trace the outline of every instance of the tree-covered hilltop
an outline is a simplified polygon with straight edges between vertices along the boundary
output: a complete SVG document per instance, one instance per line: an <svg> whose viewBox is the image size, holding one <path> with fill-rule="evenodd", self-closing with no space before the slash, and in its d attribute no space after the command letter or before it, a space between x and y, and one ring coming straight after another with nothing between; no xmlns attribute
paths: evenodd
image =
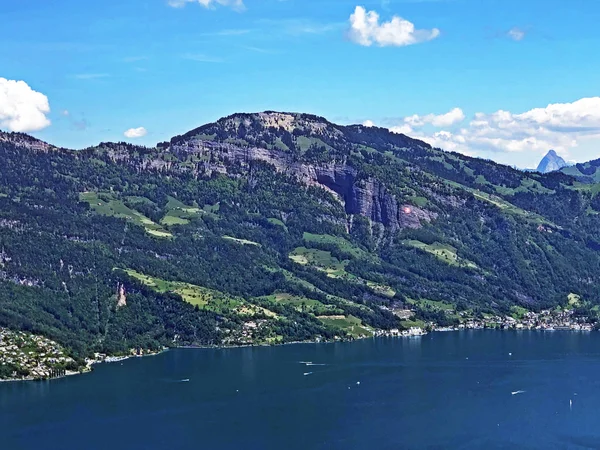
<svg viewBox="0 0 600 450"><path fill-rule="evenodd" d="M316 116L270 112L232 115L151 148L111 142L80 151L59 149L22 134L0 134L0 326L41 334L69 347L77 357L95 351L114 353L137 347L269 343L359 337L424 321L450 325L465 316L512 312L515 307L536 310L567 304L569 295L576 294L587 314L595 314L600 297L596 288L600 274L600 204L595 183L584 183L563 173L524 173L492 162L441 151L422 142L377 127L338 126Z"/></svg>

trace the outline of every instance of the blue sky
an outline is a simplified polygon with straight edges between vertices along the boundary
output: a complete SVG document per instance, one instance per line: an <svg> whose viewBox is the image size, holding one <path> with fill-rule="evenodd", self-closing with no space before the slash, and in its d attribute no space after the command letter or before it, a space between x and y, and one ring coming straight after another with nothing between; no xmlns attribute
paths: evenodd
<svg viewBox="0 0 600 450"><path fill-rule="evenodd" d="M371 123L424 139L438 146L523 167L534 167L545 152L553 147L567 159L581 161L600 157L600 58L595 57L600 47L600 2L589 0L389 0L385 1L299 0L170 0L139 0L92 2L76 0L0 0L0 129L21 129L55 144L78 149L105 141L127 140L149 146L234 112L277 110L315 113L338 123ZM17 81L46 97L50 112L42 103ZM367 25L360 17L372 19Z"/></svg>

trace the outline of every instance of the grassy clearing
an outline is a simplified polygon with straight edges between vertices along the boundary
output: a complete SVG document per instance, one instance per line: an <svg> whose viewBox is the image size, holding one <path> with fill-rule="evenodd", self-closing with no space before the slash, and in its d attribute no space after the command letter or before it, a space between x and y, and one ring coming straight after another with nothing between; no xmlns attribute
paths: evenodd
<svg viewBox="0 0 600 450"><path fill-rule="evenodd" d="M515 319L519 320L524 318L527 313L529 312L527 309L517 305L513 305L511 308L511 316Z"/></svg>
<svg viewBox="0 0 600 450"><path fill-rule="evenodd" d="M161 220L161 224L166 226L181 225L186 225L196 218L201 217L204 211L196 206L190 206L186 205L174 197L169 196L168 201L165 207L166 211L167 211L165 215Z"/></svg>
<svg viewBox="0 0 600 450"><path fill-rule="evenodd" d="M220 210L220 203L216 203L215 205L210 205L206 204L202 209L205 213L211 214L215 214L216 215Z"/></svg>
<svg viewBox="0 0 600 450"><path fill-rule="evenodd" d="M356 338L372 337L373 333L370 328L362 324L361 320L353 316L336 316L332 317L320 316L317 318L325 325L331 328L338 329L343 331Z"/></svg>
<svg viewBox="0 0 600 450"><path fill-rule="evenodd" d="M108 193L85 192L80 194L80 201L87 202L94 211L101 215L125 219L139 226L144 227L147 233L153 236L163 238L169 238L173 235L147 217L135 210L128 207L121 201L116 199L112 194Z"/></svg>
<svg viewBox="0 0 600 450"><path fill-rule="evenodd" d="M249 303L242 299L211 289L184 282L170 281L140 273L129 268L127 271L128 275L144 284L157 292L162 293L172 292L179 295L187 302L200 308L217 312L233 312L243 316L252 316L258 313L263 313L270 317L277 317L277 315L267 309Z"/></svg>
<svg viewBox="0 0 600 450"><path fill-rule="evenodd" d="M448 312L454 311L455 307L452 304L440 301L435 301L427 299L420 299L416 300L412 299L407 299L407 302L412 305L417 306L424 309L429 309Z"/></svg>
<svg viewBox="0 0 600 450"><path fill-rule="evenodd" d="M508 188L504 186L500 186L494 185L493 186L497 193L503 195L513 195L517 193L526 192L538 193L543 194L550 194L554 193L554 191L545 187L538 181L532 178L525 178L521 180L521 185L517 188Z"/></svg>
<svg viewBox="0 0 600 450"><path fill-rule="evenodd" d="M267 221L273 225L280 226L286 230L287 231L288 229L284 222L282 220L275 218L268 218Z"/></svg>
<svg viewBox="0 0 600 450"><path fill-rule="evenodd" d="M168 196L168 201L166 205L166 209L168 210L173 209L184 209L189 207L177 199L171 196Z"/></svg>
<svg viewBox="0 0 600 450"><path fill-rule="evenodd" d="M568 305L571 307L577 307L581 305L581 298L578 294L570 293L568 296Z"/></svg>
<svg viewBox="0 0 600 450"><path fill-rule="evenodd" d="M310 313L316 316L322 316L339 314L343 314L343 310L337 308L333 305L326 305L319 301L302 296L297 296L287 293L277 293L261 298L269 301L293 306L295 308L299 311Z"/></svg>
<svg viewBox="0 0 600 450"><path fill-rule="evenodd" d="M170 238L174 236L170 233L166 231L150 229L146 228L146 232L151 235L160 238Z"/></svg>
<svg viewBox="0 0 600 450"><path fill-rule="evenodd" d="M303 247L298 247L290 253L289 258L298 264L311 266L321 271L326 273L329 278L336 279L342 279L354 283L366 285L376 293L388 297L394 297L396 292L389 286L360 278L346 271L346 266L351 262L348 260L341 261L332 255L331 252Z"/></svg>
<svg viewBox="0 0 600 450"><path fill-rule="evenodd" d="M186 225L190 223L191 222L187 219L178 217L167 214L166 216L161 219L160 223L163 225L167 226L182 225Z"/></svg>
<svg viewBox="0 0 600 450"><path fill-rule="evenodd" d="M277 139L276 137L275 144L272 146L275 148L284 151L288 152L290 150L288 146L278 137Z"/></svg>
<svg viewBox="0 0 600 450"><path fill-rule="evenodd" d="M367 255L367 253L354 244L345 239L341 237L330 235L321 235L309 233L305 232L303 236L304 241L312 243L323 244L335 245L342 251L351 255L356 258Z"/></svg>
<svg viewBox="0 0 600 450"><path fill-rule="evenodd" d="M256 246L260 247L261 245L258 243L251 241L243 239L236 238L229 236L222 236L223 239L227 240L243 245L249 245Z"/></svg>
<svg viewBox="0 0 600 450"><path fill-rule="evenodd" d="M396 295L396 291L392 288L389 286L373 282L369 280L366 280L366 283L368 287L369 287L375 292L380 295L391 298L395 296Z"/></svg>
<svg viewBox="0 0 600 450"><path fill-rule="evenodd" d="M211 303L217 302L222 305L231 301L231 306L238 306L240 302L217 291L187 283L170 281L140 273L133 270L125 270L129 275L160 293L174 292L178 294L187 302L193 305L197 305L202 308L206 308Z"/></svg>
<svg viewBox="0 0 600 450"><path fill-rule="evenodd" d="M329 278L340 279L355 280L358 278L346 271L346 265L350 262L347 260L343 261L339 261L336 257L332 256L331 252L315 249L311 249L303 247L299 247L290 253L289 258L295 262L302 265L308 265L326 273Z"/></svg>
<svg viewBox="0 0 600 450"><path fill-rule="evenodd" d="M311 283L305 280L298 277L294 274L284 269L275 269L266 267L264 268L268 270L274 272L281 272L285 276L286 280L290 281L308 289L312 291L317 292L326 296L328 300L337 305L343 306L344 305L351 305L355 307L359 308L365 311L370 310L367 306L356 303L338 296L332 295L320 289Z"/></svg>
<svg viewBox="0 0 600 450"><path fill-rule="evenodd" d="M474 190L471 193L477 198L492 204L497 207L506 212L513 215L522 217L536 224L549 224L547 225L557 226L543 217L535 213L524 210L499 197L478 191Z"/></svg>
<svg viewBox="0 0 600 450"><path fill-rule="evenodd" d="M572 188L570 185L568 188L585 192L589 192L590 193L594 196L600 194L600 183L589 184L585 183L578 182L574 182Z"/></svg>
<svg viewBox="0 0 600 450"><path fill-rule="evenodd" d="M465 259L459 257L456 252L456 248L446 244L436 243L438 242L429 245L417 240L407 240L402 242L404 245L425 251L433 255L440 260L450 265L464 267L477 268L477 265Z"/></svg>
<svg viewBox="0 0 600 450"><path fill-rule="evenodd" d="M312 137L298 136L296 139L296 143L298 147L303 152L307 151L311 146L311 145L315 144L319 147L324 147L329 150L333 150L333 148L320 139Z"/></svg>
<svg viewBox="0 0 600 450"><path fill-rule="evenodd" d="M426 327L426 323L424 321L418 320L402 320L401 322L406 328L416 327L424 329Z"/></svg>
<svg viewBox="0 0 600 450"><path fill-rule="evenodd" d="M139 196L128 196L124 198L127 200L125 201L136 204L147 204L154 205L153 201L145 197Z"/></svg>
<svg viewBox="0 0 600 450"><path fill-rule="evenodd" d="M331 252L315 249L311 249L304 247L298 247L291 252L289 256L290 259L299 264L313 266L324 270L339 271L345 271L345 265L336 258L331 255Z"/></svg>
<svg viewBox="0 0 600 450"><path fill-rule="evenodd" d="M446 181L446 183L454 187L468 191L478 199L489 203L512 215L521 217L533 223L550 225L556 228L561 228L538 214L528 211L518 207L498 196L489 194L452 181Z"/></svg>

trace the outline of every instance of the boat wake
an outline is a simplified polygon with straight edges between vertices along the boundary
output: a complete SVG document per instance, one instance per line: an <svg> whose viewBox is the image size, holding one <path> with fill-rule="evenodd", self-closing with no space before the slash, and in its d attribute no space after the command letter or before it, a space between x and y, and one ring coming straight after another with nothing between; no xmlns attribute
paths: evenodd
<svg viewBox="0 0 600 450"><path fill-rule="evenodd" d="M514 396L515 395L517 395L522 394L526 392L527 391L519 390L518 391L514 391L510 393Z"/></svg>

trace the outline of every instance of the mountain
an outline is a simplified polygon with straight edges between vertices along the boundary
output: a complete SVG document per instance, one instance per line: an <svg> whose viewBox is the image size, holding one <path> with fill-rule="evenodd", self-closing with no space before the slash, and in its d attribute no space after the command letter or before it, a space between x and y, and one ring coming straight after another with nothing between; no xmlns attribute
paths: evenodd
<svg viewBox="0 0 600 450"><path fill-rule="evenodd" d="M67 347L78 358L94 352L118 353L137 347L152 349L165 345L267 344L296 341L350 339L432 322L444 325L492 314L512 314L564 305L576 294L581 301L577 314L594 315L600 300L600 203L595 186L561 173L526 173L488 161L439 150L423 142L378 127L340 126L314 115L268 112L232 115L149 148L123 143L104 143L81 151L59 148L20 133L0 133L0 326L42 334Z"/></svg>
<svg viewBox="0 0 600 450"><path fill-rule="evenodd" d="M541 161L536 170L541 173L547 173L560 170L568 165L565 160L557 154L554 150L550 150L546 155Z"/></svg>

